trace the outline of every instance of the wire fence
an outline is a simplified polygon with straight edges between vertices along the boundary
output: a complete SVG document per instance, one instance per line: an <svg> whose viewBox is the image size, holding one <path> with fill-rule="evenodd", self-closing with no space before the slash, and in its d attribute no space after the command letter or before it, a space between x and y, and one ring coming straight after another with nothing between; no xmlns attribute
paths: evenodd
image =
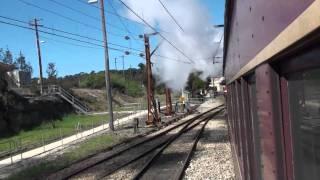
<svg viewBox="0 0 320 180"><path fill-rule="evenodd" d="M79 121L72 126L64 127L56 127L54 131L47 132L46 129L41 130L40 132L35 135L30 136L26 136L14 138L6 141L0 142L0 168L5 167L1 161L6 160L6 166L22 160L28 159L26 152L37 150L41 154L53 150L53 146L56 148L60 148L67 144L73 141L89 137L104 130L108 129L108 121L104 118L101 117L100 119L92 119L88 121L84 122ZM135 103L131 103L125 104L118 109L114 113L114 123L115 129L122 129L132 123L131 121L136 117L139 117L145 115L147 111L147 103L142 98L141 102ZM193 104L200 104L206 99L200 98L190 98L189 102ZM172 103L173 102L178 102L178 99L173 99ZM34 156L40 155L37 152ZM160 102L164 105L166 103ZM68 140L73 138L73 140Z"/></svg>
<svg viewBox="0 0 320 180"><path fill-rule="evenodd" d="M92 119L88 121L84 122L79 121L72 127L60 127L54 128L54 131L46 132L46 128L42 130L38 133L34 135L12 138L6 141L0 142L0 161L10 158L10 165L18 160L24 159L23 155L27 151L32 151L37 149L43 153L49 151L47 150L52 150L51 144L58 142L62 145L70 142L64 142L63 140L67 138L72 136L76 136L75 140L76 139L89 136L88 135L97 133L108 128L108 121L103 118L97 120ZM124 125L119 120L124 118L137 113L136 109L135 111L131 111L127 113L117 112L114 113L115 122L119 125L115 128L120 128ZM0 162L0 168L3 166Z"/></svg>

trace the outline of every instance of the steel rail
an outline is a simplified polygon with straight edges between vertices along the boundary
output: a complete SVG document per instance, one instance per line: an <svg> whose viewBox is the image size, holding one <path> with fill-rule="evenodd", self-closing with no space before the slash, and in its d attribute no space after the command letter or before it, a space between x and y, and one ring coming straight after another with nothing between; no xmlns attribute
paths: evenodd
<svg viewBox="0 0 320 180"><path fill-rule="evenodd" d="M130 146L120 150L97 161L91 164L86 164L86 166L80 168L69 172L68 171L64 173L60 176L58 175L59 180L60 179L68 179L77 175L84 171L89 169L102 163L106 161L122 154L130 150L143 144L151 141L157 138L161 137L171 131L185 124L190 122L190 123L197 119L198 119L212 111L218 108L224 106L222 105L219 106L211 109L205 112L185 121L167 129L167 130L164 131L152 136L145 139ZM56 179L57 173L55 173L48 177L48 179ZM62 169L58 172L58 173L69 168L71 167L67 167ZM183 118L185 116L181 115L183 116L176 118L177 119ZM84 161L88 160L86 159L83 160L75 163L79 163L83 161ZM92 158L94 156L92 156L88 158Z"/></svg>
<svg viewBox="0 0 320 180"><path fill-rule="evenodd" d="M204 130L204 129L209 121L211 119L208 119L198 132L196 136L196 138L190 150L189 151L187 156L183 163L183 167L180 170L175 178L176 180L180 180L183 179L184 173L185 175L185 170L186 170L191 160L191 158L197 146L198 141L199 141Z"/></svg>
<svg viewBox="0 0 320 180"><path fill-rule="evenodd" d="M187 126L191 124L191 123L187 125L178 133L169 139L166 143L166 144L161 147L162 148L158 150L156 154L154 154L151 158L143 167L133 178L133 180L139 180L152 165L167 147L170 145L178 138L184 133L194 128L204 121L205 121L205 123L202 127L201 130L204 129L205 126L210 119L214 116L221 112L224 108L221 108L216 111L208 116L207 116L200 120L196 123L189 127ZM191 150L192 152L194 149L194 145L195 147L196 143L195 141L194 143ZM197 137L198 139L198 135L200 137L199 133L201 133L202 132L198 132ZM184 165L182 169L185 169L185 165L186 166L184 163ZM189 153L188 154L187 158L190 158ZM186 163L188 162L187 160L184 162Z"/></svg>
<svg viewBox="0 0 320 180"><path fill-rule="evenodd" d="M94 178L98 179L102 179L107 176L110 175L120 169L138 160L143 157L144 157L158 149L161 148L167 144L171 139L175 137L175 135L172 135L170 139L170 137L166 140L154 146L141 154L130 160L118 166L118 167L111 171L105 172ZM204 119L197 119L193 121L187 123L177 134L180 134L177 136L179 136L188 131L192 129L207 119L209 119L214 115L210 115L207 117L202 118ZM197 120L200 120L197 122L191 126L189 126ZM218 112L214 112L214 114L215 114L221 111L221 110L216 111Z"/></svg>

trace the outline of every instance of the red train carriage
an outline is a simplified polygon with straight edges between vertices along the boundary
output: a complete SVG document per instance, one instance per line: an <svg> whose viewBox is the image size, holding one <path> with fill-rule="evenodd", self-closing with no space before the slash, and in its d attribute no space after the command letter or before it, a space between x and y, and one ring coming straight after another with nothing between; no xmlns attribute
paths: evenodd
<svg viewBox="0 0 320 180"><path fill-rule="evenodd" d="M262 0L258 1L252 0L241 1L237 0L229 0L226 4L225 27L224 62L223 68L227 84L227 97L228 123L234 158L238 179L258 180L262 179L269 180L298 180L302 179L313 180L320 180L320 27L320 0Z"/></svg>

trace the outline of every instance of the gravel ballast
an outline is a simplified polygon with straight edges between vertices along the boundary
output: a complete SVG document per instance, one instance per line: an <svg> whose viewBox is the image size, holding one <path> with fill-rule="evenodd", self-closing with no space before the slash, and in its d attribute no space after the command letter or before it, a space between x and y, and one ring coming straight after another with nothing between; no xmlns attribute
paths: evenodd
<svg viewBox="0 0 320 180"><path fill-rule="evenodd" d="M231 152L231 146L228 137L228 132L226 122L223 116L219 116L209 121L198 144L188 168L186 170L184 179L189 180L209 179L216 180L231 180L235 179L234 170Z"/></svg>

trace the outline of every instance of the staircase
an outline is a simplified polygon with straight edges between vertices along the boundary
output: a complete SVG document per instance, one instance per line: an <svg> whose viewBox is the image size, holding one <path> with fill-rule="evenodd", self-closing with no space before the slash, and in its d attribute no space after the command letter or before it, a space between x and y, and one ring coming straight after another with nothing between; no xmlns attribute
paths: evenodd
<svg viewBox="0 0 320 180"><path fill-rule="evenodd" d="M69 103L76 109L77 113L84 114L88 114L90 110L88 109L90 108L74 96L67 91L61 87L56 85L50 85L46 91L45 90L45 94L52 95L57 95L64 99L65 100Z"/></svg>

